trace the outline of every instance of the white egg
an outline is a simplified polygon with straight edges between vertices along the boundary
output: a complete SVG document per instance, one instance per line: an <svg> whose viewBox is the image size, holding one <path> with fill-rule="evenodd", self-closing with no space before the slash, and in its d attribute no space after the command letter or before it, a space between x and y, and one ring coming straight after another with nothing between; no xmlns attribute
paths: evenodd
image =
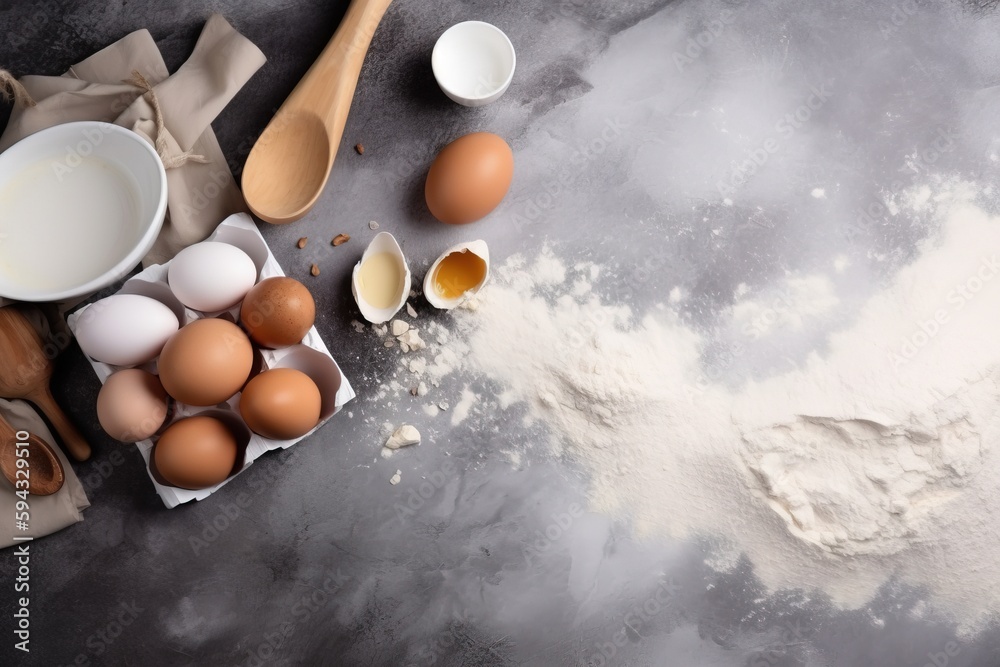
<svg viewBox="0 0 1000 667"><path fill-rule="evenodd" d="M490 258L487 244L482 239L453 245L439 256L428 270L423 283L424 296L431 305L440 309L450 310L464 303L480 291L489 278Z"/></svg>
<svg viewBox="0 0 1000 667"><path fill-rule="evenodd" d="M203 242L188 247L177 254L169 264L168 273L168 283L175 296L187 307L204 312L217 312L233 307L243 299L256 282L257 270L252 259L241 249L231 244L219 242Z"/></svg>
<svg viewBox="0 0 1000 667"><path fill-rule="evenodd" d="M158 355L165 343L179 328L178 318L170 308L155 299L135 294L117 294L98 301L84 308L80 313L76 330L76 337L81 348L88 356L105 363L118 366L134 366L150 361Z"/></svg>

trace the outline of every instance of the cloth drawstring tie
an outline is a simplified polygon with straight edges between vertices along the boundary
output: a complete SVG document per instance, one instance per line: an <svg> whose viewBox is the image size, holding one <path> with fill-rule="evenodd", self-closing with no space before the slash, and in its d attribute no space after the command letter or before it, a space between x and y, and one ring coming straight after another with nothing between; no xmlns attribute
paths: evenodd
<svg viewBox="0 0 1000 667"><path fill-rule="evenodd" d="M23 107L34 107L36 104L22 84L7 70L0 69L0 95L6 103L13 100L14 104Z"/></svg>
<svg viewBox="0 0 1000 667"><path fill-rule="evenodd" d="M187 151L174 155L170 154L165 134L166 130L162 112L157 98L152 86L138 70L133 70L131 77L123 82L141 89L145 98L154 112L155 134L155 148L166 170L179 167L189 162L207 163L208 161L204 156L195 154L191 151ZM36 103L21 83L8 70L0 69L0 96L6 101L25 108L34 107Z"/></svg>
<svg viewBox="0 0 1000 667"><path fill-rule="evenodd" d="M157 98L152 86L138 70L133 70L131 77L123 82L141 89L146 100L154 112L155 132L155 148L166 170L179 167L189 162L206 163L209 161L204 156L195 154L191 151L187 151L174 155L170 155L165 135L166 130L162 112Z"/></svg>

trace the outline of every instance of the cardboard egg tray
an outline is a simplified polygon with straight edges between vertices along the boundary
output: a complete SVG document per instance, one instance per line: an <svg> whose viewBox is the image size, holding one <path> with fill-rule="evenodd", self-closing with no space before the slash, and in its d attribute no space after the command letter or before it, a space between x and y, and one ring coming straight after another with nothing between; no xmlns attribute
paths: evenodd
<svg viewBox="0 0 1000 667"><path fill-rule="evenodd" d="M211 407L196 407L173 401L167 421L152 438L135 443L146 463L146 469L158 494L168 508L194 500L202 500L219 489L268 451L287 448L307 437L317 429L297 439L282 441L268 439L251 432L238 412L239 393L225 403ZM156 440L166 427L180 419L194 415L214 416L228 424L236 435L239 448L235 472L222 482L214 486L197 490L188 490L168 485L150 464L152 450ZM316 382L322 396L320 427L355 396L355 392L313 326L300 344L278 350L258 349L255 344L255 360L252 376L266 369L280 367L294 368L307 374ZM258 280L285 275L251 218L245 214L236 214L226 219L207 240L228 243L240 248L250 256L258 270ZM168 264L151 266L127 281L118 293L148 296L170 307L182 326L195 320L210 317L222 317L235 322L239 320L239 305L220 313L203 313L184 307L172 293L167 283ZM90 359L91 364L103 385L111 374L121 368ZM81 318L86 317L89 305L68 316L68 325L75 334ZM139 367L156 374L156 359Z"/></svg>

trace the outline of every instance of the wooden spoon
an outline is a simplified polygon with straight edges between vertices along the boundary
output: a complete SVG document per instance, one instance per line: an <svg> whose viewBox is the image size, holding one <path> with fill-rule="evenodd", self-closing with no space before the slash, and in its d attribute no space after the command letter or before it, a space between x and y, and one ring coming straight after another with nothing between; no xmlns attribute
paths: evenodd
<svg viewBox="0 0 1000 667"><path fill-rule="evenodd" d="M352 0L343 20L329 43L275 115L253 147L245 164L242 179L243 192L250 209L260 218L273 224L286 224L300 219L313 207L328 180L341 139L365 56L375 31L391 0Z"/></svg>
<svg viewBox="0 0 1000 667"><path fill-rule="evenodd" d="M18 479L24 480L23 471L27 471L28 492L33 495L42 496L54 494L63 486L65 480L64 469L58 457L48 444L39 436L31 433L26 441L28 445L28 467L19 469L17 465L19 440L13 427L0 416L0 468L7 479L18 489ZM17 471L22 470L22 475L19 479Z"/></svg>
<svg viewBox="0 0 1000 667"><path fill-rule="evenodd" d="M91 456L90 446L57 404L51 393L49 381L53 371L52 361L45 353L42 341L30 323L15 306L0 308L0 359L0 397L26 399L35 404L48 418L60 436L67 452L77 461L85 461Z"/></svg>

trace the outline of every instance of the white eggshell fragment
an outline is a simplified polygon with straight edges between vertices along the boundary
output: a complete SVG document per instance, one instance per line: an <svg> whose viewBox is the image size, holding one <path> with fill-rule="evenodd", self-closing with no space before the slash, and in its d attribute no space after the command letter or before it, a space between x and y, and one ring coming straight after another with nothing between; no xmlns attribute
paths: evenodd
<svg viewBox="0 0 1000 667"><path fill-rule="evenodd" d="M424 296L431 305L440 309L450 310L462 304L479 292L488 280L489 276L490 259L487 244L482 240L457 244L449 248L437 258L428 271L423 282L423 288ZM451 297L441 294L437 284L437 275L444 260L455 253L471 253L482 259L486 269L476 284L472 285L461 294L457 296Z"/></svg>
<svg viewBox="0 0 1000 667"><path fill-rule="evenodd" d="M241 249L231 244L220 242L203 242L188 247L178 253L170 263L168 271L168 283L175 296L187 307L204 312L217 312L233 307L243 299L256 282L257 270L253 260Z"/></svg>
<svg viewBox="0 0 1000 667"><path fill-rule="evenodd" d="M392 235L386 232L381 232L375 236L354 268L352 276L352 292L360 311L365 319L372 324L379 324L389 321L404 305L411 289L412 276L400 246ZM391 287L391 294L379 293L385 297L383 303L372 303L371 296L376 287L365 283L365 273L361 270L368 260L373 260L373 267L380 257L384 259L392 259L392 280L387 281L392 284L377 287Z"/></svg>
<svg viewBox="0 0 1000 667"><path fill-rule="evenodd" d="M421 434L413 425L405 424L395 430L385 443L383 447L394 450L421 443Z"/></svg>
<svg viewBox="0 0 1000 667"><path fill-rule="evenodd" d="M84 308L79 315L76 333L77 340L84 353L98 361L117 366L135 366L150 361L158 355L165 343L179 328L178 318L170 308L155 299L135 294L117 294L98 301Z"/></svg>

